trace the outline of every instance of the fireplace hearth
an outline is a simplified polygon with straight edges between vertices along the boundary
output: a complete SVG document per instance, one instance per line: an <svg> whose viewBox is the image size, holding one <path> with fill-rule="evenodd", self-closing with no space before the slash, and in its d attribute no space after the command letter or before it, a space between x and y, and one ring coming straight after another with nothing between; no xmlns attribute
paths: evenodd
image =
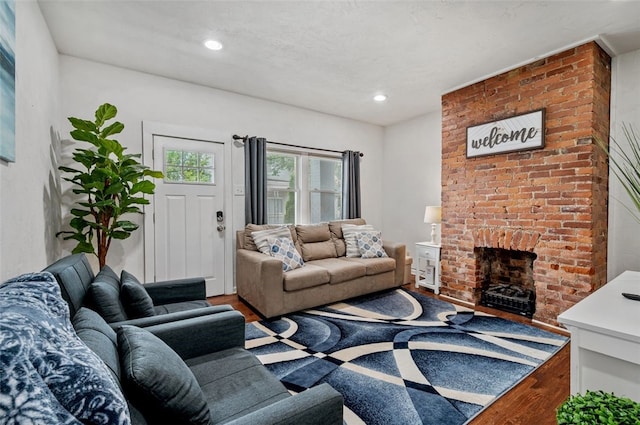
<svg viewBox="0 0 640 425"><path fill-rule="evenodd" d="M537 257L535 253L517 250L487 247L474 249L482 280L480 304L485 306L519 314L531 318L536 311L536 297L533 273L533 264Z"/></svg>
<svg viewBox="0 0 640 425"><path fill-rule="evenodd" d="M523 288L517 285L503 284L491 285L486 289L482 289L480 304L489 307L494 308L522 315L531 318L535 312L535 291Z"/></svg>

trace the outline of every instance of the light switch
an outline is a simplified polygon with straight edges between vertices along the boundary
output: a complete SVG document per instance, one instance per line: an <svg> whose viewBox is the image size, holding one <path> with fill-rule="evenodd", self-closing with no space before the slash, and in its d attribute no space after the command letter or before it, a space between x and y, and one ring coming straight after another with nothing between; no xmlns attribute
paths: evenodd
<svg viewBox="0 0 640 425"><path fill-rule="evenodd" d="M234 185L234 195L237 196L242 196L245 194L244 191L244 185Z"/></svg>

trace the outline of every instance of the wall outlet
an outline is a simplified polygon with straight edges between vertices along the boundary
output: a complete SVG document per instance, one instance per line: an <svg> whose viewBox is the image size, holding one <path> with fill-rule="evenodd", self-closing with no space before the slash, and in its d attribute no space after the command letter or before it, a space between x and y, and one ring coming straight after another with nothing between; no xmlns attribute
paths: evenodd
<svg viewBox="0 0 640 425"><path fill-rule="evenodd" d="M233 194L236 196L241 196L245 195L244 189L244 185L234 185L234 190Z"/></svg>

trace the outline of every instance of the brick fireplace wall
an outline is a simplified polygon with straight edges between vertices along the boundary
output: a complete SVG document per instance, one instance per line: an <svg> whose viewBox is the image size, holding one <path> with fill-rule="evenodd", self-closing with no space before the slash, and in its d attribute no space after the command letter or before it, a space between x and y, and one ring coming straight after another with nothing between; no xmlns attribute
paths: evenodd
<svg viewBox="0 0 640 425"><path fill-rule="evenodd" d="M606 156L593 142L594 137L608 142L611 75L610 58L594 41L447 94L442 97L442 294L477 304L481 287L479 263L474 254L474 247L504 248L532 252L538 255L532 266L537 299L534 319L556 325L556 316L595 290L606 282L608 172ZM500 154L466 159L466 127L525 113L545 107L545 145L543 149Z"/></svg>

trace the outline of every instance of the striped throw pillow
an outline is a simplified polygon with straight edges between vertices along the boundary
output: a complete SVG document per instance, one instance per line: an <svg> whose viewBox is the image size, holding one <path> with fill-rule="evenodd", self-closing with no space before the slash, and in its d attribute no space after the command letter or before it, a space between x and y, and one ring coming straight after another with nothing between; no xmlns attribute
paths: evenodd
<svg viewBox="0 0 640 425"><path fill-rule="evenodd" d="M251 235L255 244L259 251L266 255L270 255L270 249L268 241L269 238L287 237L291 239L291 232L287 226L276 227L276 228L257 231L252 232Z"/></svg>
<svg viewBox="0 0 640 425"><path fill-rule="evenodd" d="M364 224L366 225L362 225L342 224L342 231L346 246L346 257L355 258L362 257L358 247L356 238L356 234L365 231L373 231L374 229L372 225Z"/></svg>

